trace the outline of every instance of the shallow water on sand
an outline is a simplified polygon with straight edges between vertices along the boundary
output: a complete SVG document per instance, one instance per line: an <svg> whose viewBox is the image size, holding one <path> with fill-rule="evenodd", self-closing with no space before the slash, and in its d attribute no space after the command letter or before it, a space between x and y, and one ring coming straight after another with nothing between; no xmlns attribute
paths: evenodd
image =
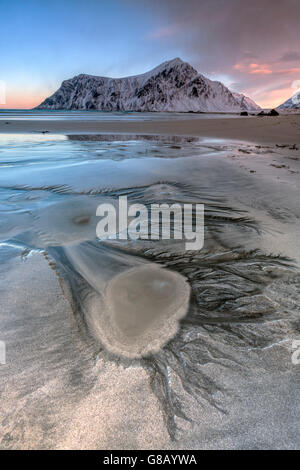
<svg viewBox="0 0 300 470"><path fill-rule="evenodd" d="M169 120L201 119L233 117L239 117L239 113L190 113L146 112L141 113L137 112L122 111L116 112L94 111L74 111L70 110L66 111L60 110L51 111L41 110L0 110L0 120L4 120L8 121L15 120L63 120L74 121L78 120L99 121L151 121L160 120L158 121Z"/></svg>
<svg viewBox="0 0 300 470"><path fill-rule="evenodd" d="M77 335L87 338L87 351L81 351L83 359L87 354L101 355L104 361L142 368L148 374L152 391L159 401L169 435L175 439L191 420L195 421L194 435L201 431L201 410L211 413L227 413L234 409L233 396L251 395L259 383L264 394L282 373L287 389L292 388L295 374L291 361L291 343L299 334L299 250L295 242L300 234L300 210L297 203L297 187L278 186L267 179L262 182L233 163L232 159L242 152L250 157L262 153L271 159L275 149L262 149L249 144L175 137L97 136L15 135L0 135L0 260L13 266L14 259L29 259L32 253L43 253L59 278L64 293L71 305L78 328ZM128 197L129 203L201 203L205 205L205 243L202 251L186 252L180 240L99 241L96 236L96 208L101 202L116 204L120 195ZM285 396L269 413L272 418L287 407L289 397ZM57 368L67 373L71 366L59 357ZM53 354L53 349L45 347L41 363ZM24 349L21 360L25 369L29 356ZM72 367L78 367L82 375L84 367L77 358ZM4 377L8 378L12 372L5 365ZM1 335L5 337L6 332L0 317ZM28 319L33 329L37 318ZM21 337L12 337L12 341L22 341Z"/></svg>

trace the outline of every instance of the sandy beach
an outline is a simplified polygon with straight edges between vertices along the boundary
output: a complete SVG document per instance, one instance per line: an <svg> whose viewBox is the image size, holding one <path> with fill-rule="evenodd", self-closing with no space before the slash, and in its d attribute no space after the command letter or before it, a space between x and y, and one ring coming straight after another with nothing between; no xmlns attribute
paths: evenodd
<svg viewBox="0 0 300 470"><path fill-rule="evenodd" d="M274 143L291 144L300 142L300 114L292 114L290 115L282 115L278 117L252 117L205 119L193 119L162 121L157 120L149 121L132 122L124 121L113 121L95 122L91 121L45 120L40 121L36 120L0 120L0 133L11 133L44 132L70 134L99 133L168 135L191 136L196 136L219 139L232 139L248 141L259 143Z"/></svg>
<svg viewBox="0 0 300 470"><path fill-rule="evenodd" d="M1 367L1 449L36 449L296 449L299 444L299 382L296 367L291 363L292 343L299 330L299 233L300 115L286 115L278 117L263 117L121 122L112 121L24 120L0 121L0 148L3 165L0 183L4 216L1 231L1 338L7 344L7 363ZM134 202L204 202L206 209L205 249L191 255L171 241L150 242L97 243L95 235L95 208L100 201L112 201L120 194L126 194ZM126 338L126 322L132 322L131 295L135 300L134 325L141 309L147 322L154 320L143 335L138 331L136 338ZM171 330L165 321L170 319L169 304L176 324ZM120 333L107 321L114 316ZM157 291L159 283L167 284L167 291ZM121 291L122 299L115 302L116 293Z"/></svg>

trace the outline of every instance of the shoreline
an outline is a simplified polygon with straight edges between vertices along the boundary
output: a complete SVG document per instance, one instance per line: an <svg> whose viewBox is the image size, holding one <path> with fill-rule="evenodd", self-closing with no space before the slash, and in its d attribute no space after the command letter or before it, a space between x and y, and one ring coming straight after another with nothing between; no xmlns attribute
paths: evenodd
<svg viewBox="0 0 300 470"><path fill-rule="evenodd" d="M16 120L0 121L0 134L27 133L79 134L112 133L119 134L172 135L235 140L262 143L300 144L300 114L284 115L276 117L251 117L207 119L148 121L86 121L54 120Z"/></svg>

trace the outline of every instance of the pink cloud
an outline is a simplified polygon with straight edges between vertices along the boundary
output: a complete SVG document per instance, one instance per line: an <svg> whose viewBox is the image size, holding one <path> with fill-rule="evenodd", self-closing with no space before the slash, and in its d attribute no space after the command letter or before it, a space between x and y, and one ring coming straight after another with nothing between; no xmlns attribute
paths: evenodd
<svg viewBox="0 0 300 470"><path fill-rule="evenodd" d="M273 71L267 68L256 68L258 69L254 69L249 72L252 74L259 74L266 75L274 73L272 72Z"/></svg>
<svg viewBox="0 0 300 470"><path fill-rule="evenodd" d="M247 63L247 61L243 61L234 65L234 69L247 74L260 74L265 75L272 74L273 72L268 64Z"/></svg>

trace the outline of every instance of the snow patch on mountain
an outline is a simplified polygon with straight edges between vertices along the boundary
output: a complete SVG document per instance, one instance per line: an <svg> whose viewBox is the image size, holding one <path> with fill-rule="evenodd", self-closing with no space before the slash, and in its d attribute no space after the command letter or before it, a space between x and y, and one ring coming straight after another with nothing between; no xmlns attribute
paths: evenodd
<svg viewBox="0 0 300 470"><path fill-rule="evenodd" d="M257 111L261 110L261 108L255 101L243 94L233 92L234 97L239 101L241 108L241 109L246 110L253 110L253 111L257 110Z"/></svg>

